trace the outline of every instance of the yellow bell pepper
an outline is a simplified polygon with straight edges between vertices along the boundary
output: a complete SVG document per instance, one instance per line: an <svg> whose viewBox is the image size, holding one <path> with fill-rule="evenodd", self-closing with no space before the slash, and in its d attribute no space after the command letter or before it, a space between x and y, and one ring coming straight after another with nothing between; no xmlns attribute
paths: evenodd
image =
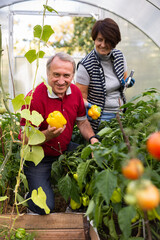
<svg viewBox="0 0 160 240"><path fill-rule="evenodd" d="M94 120L98 119L100 116L101 112L101 108L96 105L92 105L90 109L88 111L88 116L89 116Z"/></svg>
<svg viewBox="0 0 160 240"><path fill-rule="evenodd" d="M72 198L70 201L70 205L73 210L79 209L81 206L81 200L80 198L80 203L75 202Z"/></svg>
<svg viewBox="0 0 160 240"><path fill-rule="evenodd" d="M47 119L46 120L48 124L52 127L56 127L57 129L59 128L63 128L63 126L67 124L67 121L64 117L62 113L58 111L55 111L49 114Z"/></svg>

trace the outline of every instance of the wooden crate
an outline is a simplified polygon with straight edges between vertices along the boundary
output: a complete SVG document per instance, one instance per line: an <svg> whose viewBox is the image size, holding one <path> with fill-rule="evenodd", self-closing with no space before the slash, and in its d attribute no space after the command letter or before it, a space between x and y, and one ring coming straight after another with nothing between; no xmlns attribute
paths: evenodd
<svg viewBox="0 0 160 240"><path fill-rule="evenodd" d="M21 227L26 229L27 232L34 232L35 234L35 240L61 240L89 240L85 233L87 229L87 224L89 225L90 233L90 239L93 240L97 240L99 239L96 233L92 227L86 220L86 218L84 218L84 214L80 213L53 213L53 214L41 216L42 215L33 215L25 214L21 216L18 217L15 222L14 227L17 228ZM0 215L0 226L9 226L15 218L15 216L6 215Z"/></svg>

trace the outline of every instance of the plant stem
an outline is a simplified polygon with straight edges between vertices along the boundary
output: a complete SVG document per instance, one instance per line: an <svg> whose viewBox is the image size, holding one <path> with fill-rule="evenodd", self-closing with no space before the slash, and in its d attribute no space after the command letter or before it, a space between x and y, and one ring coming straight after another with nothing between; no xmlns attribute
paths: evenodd
<svg viewBox="0 0 160 240"><path fill-rule="evenodd" d="M144 211L144 216L145 224L147 228L148 236L148 240L152 240L151 230L150 227L148 218L147 213L148 212Z"/></svg>
<svg viewBox="0 0 160 240"><path fill-rule="evenodd" d="M123 138L127 146L129 153L131 150L131 148L130 143L128 137L125 133L123 128L122 121L121 123L119 112L117 112L116 117L120 127L122 134L123 134Z"/></svg>

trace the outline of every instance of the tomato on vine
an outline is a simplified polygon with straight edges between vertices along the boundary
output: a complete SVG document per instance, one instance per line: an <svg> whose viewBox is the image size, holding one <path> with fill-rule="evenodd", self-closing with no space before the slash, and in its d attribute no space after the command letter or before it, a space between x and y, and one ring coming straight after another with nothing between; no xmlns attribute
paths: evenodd
<svg viewBox="0 0 160 240"><path fill-rule="evenodd" d="M150 210L155 208L159 205L160 201L160 194L159 189L150 182L146 180L145 183L144 187L138 189L135 194L136 195L137 205L143 210Z"/></svg>
<svg viewBox="0 0 160 240"><path fill-rule="evenodd" d="M131 179L133 180L137 179L142 175L144 171L144 167L142 163L139 159L135 158L133 158L129 160L122 168L122 173L127 179Z"/></svg>
<svg viewBox="0 0 160 240"><path fill-rule="evenodd" d="M160 160L160 132L156 132L152 133L149 137L147 141L147 149L150 154L155 158L158 160Z"/></svg>

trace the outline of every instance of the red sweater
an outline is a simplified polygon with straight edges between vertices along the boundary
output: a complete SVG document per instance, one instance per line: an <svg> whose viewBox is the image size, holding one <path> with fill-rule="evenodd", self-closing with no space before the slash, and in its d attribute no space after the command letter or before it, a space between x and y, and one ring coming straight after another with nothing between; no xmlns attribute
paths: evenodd
<svg viewBox="0 0 160 240"><path fill-rule="evenodd" d="M33 94L33 98L32 98L30 110L32 111L34 110L40 113L44 119L44 121L40 124L39 129L41 131L45 130L48 128L48 124L46 121L46 119L51 112L55 111L59 111L63 114L67 121L67 124L65 129L58 137L54 138L47 142L42 145L44 152L45 156L56 156L60 155L59 149L59 145L63 153L67 148L67 146L71 140L74 125L77 117L84 117L86 114L86 112L82 96L80 91L76 85L72 84L70 85L71 89L71 94L67 95L65 95L63 99L55 98L50 98L48 95L47 88L44 83L41 83L41 84L37 86ZM25 125L25 119L21 119L20 125L23 126Z"/></svg>

